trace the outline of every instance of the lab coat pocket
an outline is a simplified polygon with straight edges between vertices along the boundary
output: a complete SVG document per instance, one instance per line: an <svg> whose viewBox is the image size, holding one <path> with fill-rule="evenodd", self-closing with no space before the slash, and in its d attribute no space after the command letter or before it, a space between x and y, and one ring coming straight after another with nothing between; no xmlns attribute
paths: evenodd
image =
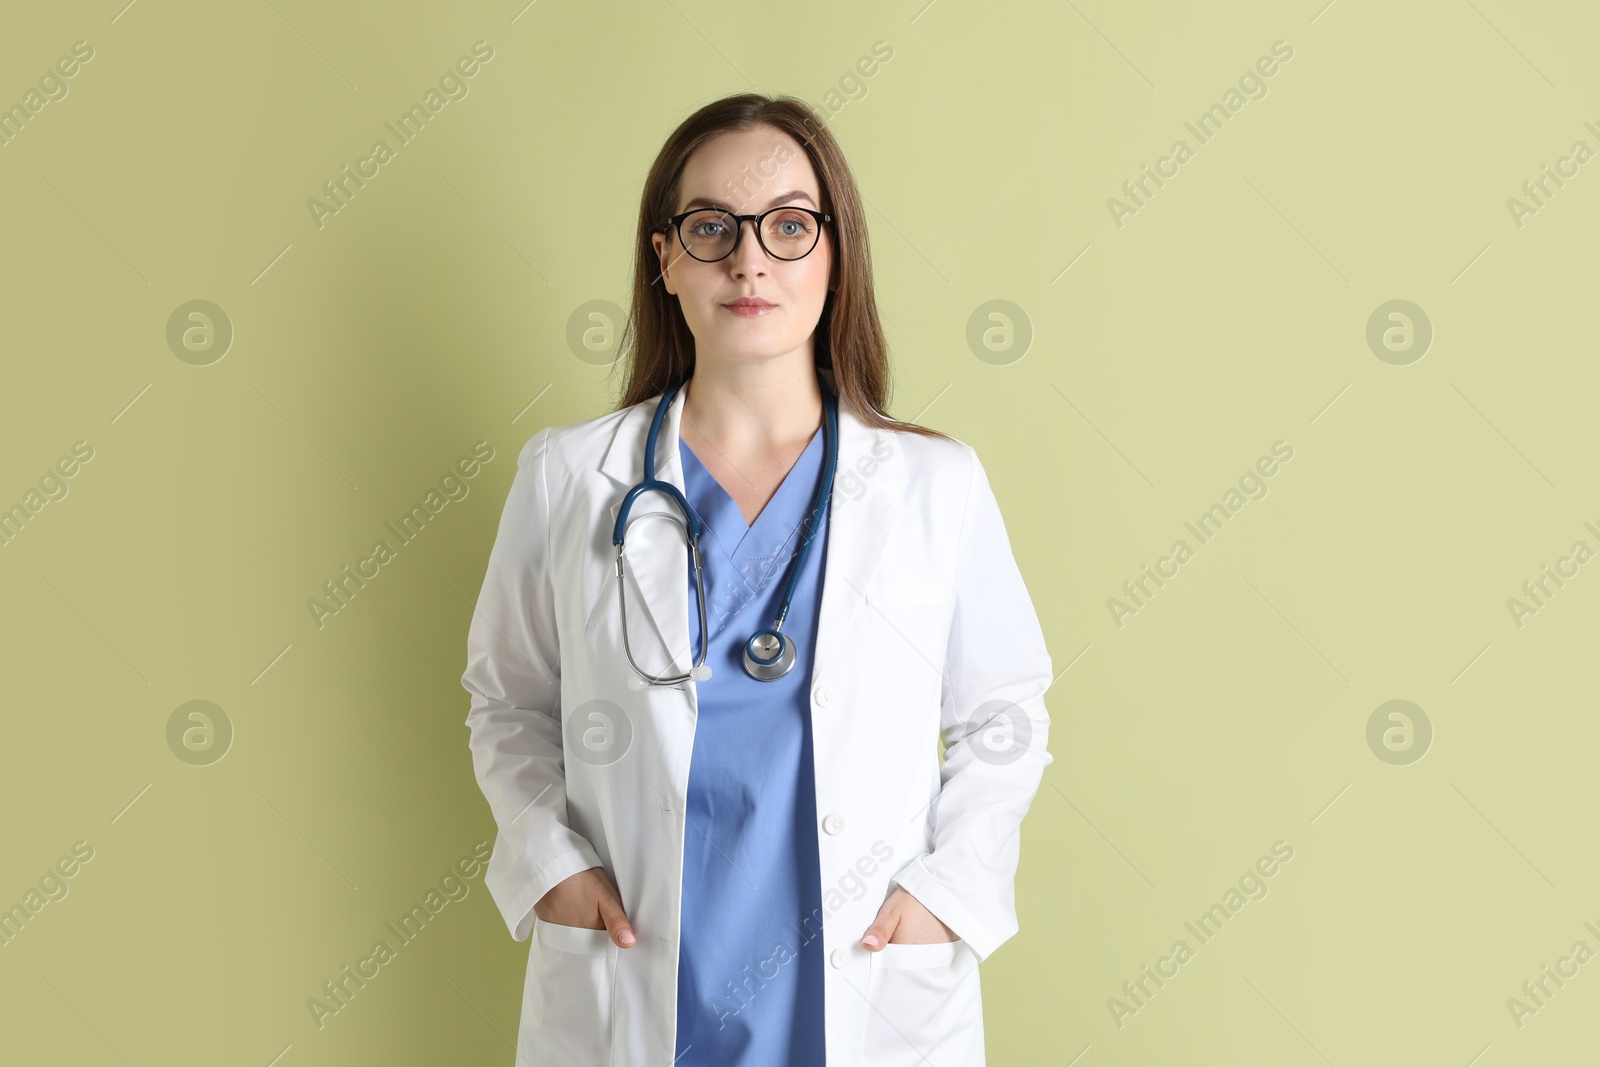
<svg viewBox="0 0 1600 1067"><path fill-rule="evenodd" d="M976 958L963 940L923 944L888 944L871 956L868 984L868 1008L863 1063L869 1067L983 1067L985 1062L979 972Z"/></svg>
<svg viewBox="0 0 1600 1067"><path fill-rule="evenodd" d="M614 944L607 929L579 928L536 920L540 941L543 945L570 953L589 955L602 954Z"/></svg>
<svg viewBox="0 0 1600 1067"><path fill-rule="evenodd" d="M593 1067L611 1062L613 998L617 949L606 930L564 926L536 919L533 953L525 989L519 1048L538 1050L537 1067Z"/></svg>

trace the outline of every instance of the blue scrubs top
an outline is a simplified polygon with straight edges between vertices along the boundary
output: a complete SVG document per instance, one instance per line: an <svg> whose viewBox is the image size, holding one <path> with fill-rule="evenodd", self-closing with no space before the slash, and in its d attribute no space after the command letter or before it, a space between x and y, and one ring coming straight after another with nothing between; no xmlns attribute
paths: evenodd
<svg viewBox="0 0 1600 1067"><path fill-rule="evenodd" d="M679 441L686 497L702 522L701 548L710 636L706 660L713 677L697 683L698 713L687 793L677 1010L676 1067L824 1067L822 913L809 688L825 557L828 507L825 503L782 630L796 642L797 661L788 673L775 681L755 681L743 667L743 648L750 635L775 621L823 470L824 430L820 428L751 527L734 501L687 446ZM691 647L698 655L700 631L692 566L688 568Z"/></svg>

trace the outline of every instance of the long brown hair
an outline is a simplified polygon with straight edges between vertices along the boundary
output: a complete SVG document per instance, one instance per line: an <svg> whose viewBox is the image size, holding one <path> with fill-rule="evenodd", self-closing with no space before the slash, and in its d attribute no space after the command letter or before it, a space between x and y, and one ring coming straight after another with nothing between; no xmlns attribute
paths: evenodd
<svg viewBox="0 0 1600 1067"><path fill-rule="evenodd" d="M684 167L696 148L719 134L766 125L788 134L803 147L821 183L821 210L833 216L838 286L826 296L814 336L815 365L831 370L839 404L872 426L949 439L948 433L892 418L885 409L890 386L889 356L876 305L864 211L854 177L831 131L806 101L795 97L745 93L725 97L701 107L681 123L663 145L646 179L641 198L636 238L632 311L622 333L620 362L626 362L626 378L617 411L656 396L693 375L695 342L676 300L660 283L660 263L651 239L675 209Z"/></svg>

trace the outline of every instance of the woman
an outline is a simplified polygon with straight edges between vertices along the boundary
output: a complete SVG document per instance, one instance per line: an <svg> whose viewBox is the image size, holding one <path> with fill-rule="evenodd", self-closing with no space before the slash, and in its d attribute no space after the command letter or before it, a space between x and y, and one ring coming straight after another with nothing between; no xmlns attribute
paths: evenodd
<svg viewBox="0 0 1600 1067"><path fill-rule="evenodd" d="M1017 930L1012 891L1022 821L1047 763L1049 656L983 468L968 445L886 415L887 349L877 320L861 199L833 136L802 100L743 94L705 105L667 139L642 192L627 388L615 412L537 434L523 447L469 634L470 745L476 776L500 830L485 881L515 940L531 939L519 1038L520 1064L596 1065L982 1065L984 1040L977 964Z"/></svg>

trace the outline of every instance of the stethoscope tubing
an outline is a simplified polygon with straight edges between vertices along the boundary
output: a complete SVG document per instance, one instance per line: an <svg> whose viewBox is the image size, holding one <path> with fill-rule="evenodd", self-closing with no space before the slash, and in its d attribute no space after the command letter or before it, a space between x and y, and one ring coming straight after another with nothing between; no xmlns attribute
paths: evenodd
<svg viewBox="0 0 1600 1067"><path fill-rule="evenodd" d="M616 549L615 565L624 648L631 668L650 685L674 685L701 674L709 646L702 556L698 547L703 525L681 490L670 483L654 478L656 448L665 413L686 379L665 392L657 407L646 441L644 464L645 479L628 490L620 504L613 532L613 544ZM632 653L628 635L623 556L625 531L632 504L641 494L651 491L665 492L683 514L683 521L695 575L700 632L700 653L688 672L676 675L652 675L640 668ZM747 669L756 670L782 657L782 641L792 645L786 635L779 636L780 650L765 659L754 653L756 639L764 634L781 634L802 571L809 554L823 510L830 498L837 468L837 420L836 401L819 372L818 376L824 400L825 477L813 499L798 557L793 565L776 621L770 631L758 631L746 645ZM756 675L766 681L782 675L787 668L775 675Z"/></svg>
<svg viewBox="0 0 1600 1067"><path fill-rule="evenodd" d="M837 417L834 402L823 384L824 402L825 445L824 464L825 478L813 502L798 558L791 571L781 606L773 629L781 631L814 539L813 534L830 497L837 464Z"/></svg>

